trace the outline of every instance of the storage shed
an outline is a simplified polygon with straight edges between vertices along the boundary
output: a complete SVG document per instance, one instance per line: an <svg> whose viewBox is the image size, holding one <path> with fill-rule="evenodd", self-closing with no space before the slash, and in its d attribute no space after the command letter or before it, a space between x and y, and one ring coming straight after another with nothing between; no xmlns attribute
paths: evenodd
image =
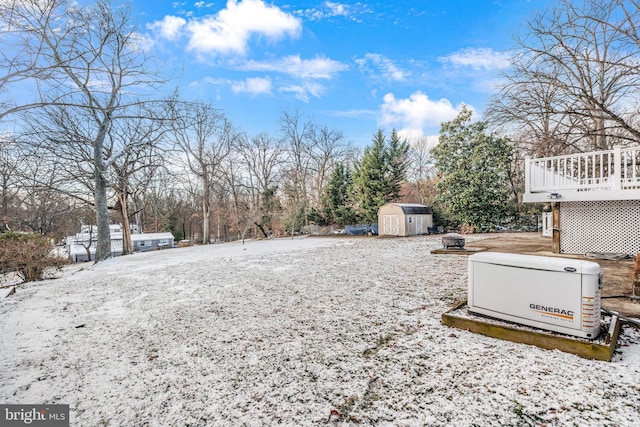
<svg viewBox="0 0 640 427"><path fill-rule="evenodd" d="M431 209L425 205L417 204L395 203L389 203L380 207L378 213L379 235L402 236L408 236L428 234L428 229L433 226L433 217Z"/></svg>

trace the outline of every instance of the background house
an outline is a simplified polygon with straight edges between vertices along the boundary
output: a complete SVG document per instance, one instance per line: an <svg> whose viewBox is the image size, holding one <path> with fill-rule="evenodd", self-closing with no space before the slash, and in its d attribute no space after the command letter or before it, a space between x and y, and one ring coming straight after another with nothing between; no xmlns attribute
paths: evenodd
<svg viewBox="0 0 640 427"><path fill-rule="evenodd" d="M83 225L80 232L74 236L68 236L66 240L66 246L69 259L73 262L86 262L94 259L96 250L97 234L97 227L93 225ZM140 233L131 235L133 252L159 249L172 248L174 244L174 238L172 234L168 233ZM112 257L122 255L123 243L122 225L118 224L110 224L111 248ZM87 246L89 249L89 255L87 252Z"/></svg>
<svg viewBox="0 0 640 427"><path fill-rule="evenodd" d="M132 234L131 237L134 252L138 251L142 252L151 250L164 249L173 247L174 238L172 234L168 232L162 233L150 233Z"/></svg>

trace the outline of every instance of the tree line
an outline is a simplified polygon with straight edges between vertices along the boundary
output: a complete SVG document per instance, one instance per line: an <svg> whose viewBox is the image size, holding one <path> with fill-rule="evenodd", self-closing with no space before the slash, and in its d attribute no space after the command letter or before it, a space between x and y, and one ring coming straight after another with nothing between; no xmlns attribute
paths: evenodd
<svg viewBox="0 0 640 427"><path fill-rule="evenodd" d="M87 7L65 0L7 0L0 3L0 126L0 189L2 229L38 232L59 238L76 233L81 224L97 224L97 261L110 257L109 222L121 222L126 234L132 222L148 232L171 231L176 239L197 239L203 243L300 232L312 225L339 227L349 223L376 223L378 207L391 200L433 205L438 225L486 232L511 223L531 221L531 212L519 202L523 189L522 156L547 156L636 144L640 129L637 112L640 89L640 38L636 29L640 10L637 0L585 1L578 4L564 0L533 16L516 37L512 62L481 120L474 120L470 109L464 108L454 120L442 124L438 145L433 149L425 139L409 142L401 139L395 130L373 132L371 144L361 151L345 140L341 132L297 111L283 111L274 134L247 135L210 102L184 100L177 90L165 96L158 96L165 83L146 55L128 9L107 0L97 0ZM131 251L130 240L125 234L124 253Z"/></svg>

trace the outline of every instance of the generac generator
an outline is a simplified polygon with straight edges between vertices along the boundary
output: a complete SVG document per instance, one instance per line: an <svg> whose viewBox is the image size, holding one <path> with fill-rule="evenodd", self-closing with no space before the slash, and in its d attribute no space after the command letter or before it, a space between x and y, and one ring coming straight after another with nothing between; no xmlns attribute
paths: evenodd
<svg viewBox="0 0 640 427"><path fill-rule="evenodd" d="M472 254L468 260L468 308L471 312L565 334L586 338L596 338L600 332L600 290L602 286L602 271L598 263L593 262L551 257L485 252Z"/></svg>

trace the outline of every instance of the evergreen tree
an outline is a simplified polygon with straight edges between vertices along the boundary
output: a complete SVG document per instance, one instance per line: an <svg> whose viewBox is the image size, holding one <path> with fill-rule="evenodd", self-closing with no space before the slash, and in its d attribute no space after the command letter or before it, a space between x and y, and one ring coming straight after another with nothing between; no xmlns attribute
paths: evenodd
<svg viewBox="0 0 640 427"><path fill-rule="evenodd" d="M343 226L354 221L354 214L349 204L349 190L352 185L352 177L350 169L343 163L337 163L333 170L323 196L323 217L327 223Z"/></svg>
<svg viewBox="0 0 640 427"><path fill-rule="evenodd" d="M184 232L178 228L178 218L177 213L174 207L169 213L166 219L166 227L170 233L171 232L174 237L175 242L178 242L184 239Z"/></svg>
<svg viewBox="0 0 640 427"><path fill-rule="evenodd" d="M353 181L353 189L352 194L358 208L358 217L359 221L367 223L373 223L377 222L377 212L379 208L389 200L389 184L387 178L387 173L388 169L386 139L382 130L378 130L374 137L372 146L366 148L361 161L356 166Z"/></svg>
<svg viewBox="0 0 640 427"><path fill-rule="evenodd" d="M391 134L386 151L387 153L388 181L388 193L389 201L399 200L402 184L405 180L407 171L409 164L409 159L408 155L409 149L409 143L405 140L400 140L395 128Z"/></svg>
<svg viewBox="0 0 640 427"><path fill-rule="evenodd" d="M352 196L354 202L357 207L357 214L359 222L376 223L378 210L385 203L399 200L402 184L405 180L409 161L408 156L409 146L406 141L401 141L396 131L392 131L391 138L387 140L382 130L378 130L373 139L373 145L366 148L361 161L356 165L353 177Z"/></svg>
<svg viewBox="0 0 640 427"><path fill-rule="evenodd" d="M508 217L510 212L507 177L512 157L512 148L506 139L485 134L487 123L482 121L471 123L472 112L465 107L455 119L442 125L438 144L432 151L439 178L436 187L439 191L438 200L443 203L446 212L450 217L460 220L465 225L475 227L482 231L492 230L504 219Z"/></svg>

